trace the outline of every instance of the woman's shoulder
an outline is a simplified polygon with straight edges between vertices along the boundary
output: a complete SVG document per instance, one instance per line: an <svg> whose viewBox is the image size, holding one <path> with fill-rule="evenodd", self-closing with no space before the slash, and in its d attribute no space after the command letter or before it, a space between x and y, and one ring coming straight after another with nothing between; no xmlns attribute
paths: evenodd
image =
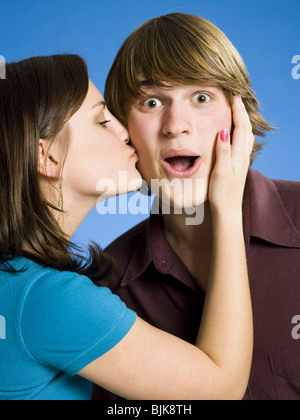
<svg viewBox="0 0 300 420"><path fill-rule="evenodd" d="M56 268L46 267L30 259L23 257L10 259L6 264L7 270L3 269L2 273L5 276L10 276L14 281L14 283L18 284L23 288L29 288L40 279L47 279L52 282L61 281L68 279L72 279L85 278L76 273L67 271L60 271Z"/></svg>
<svg viewBox="0 0 300 420"><path fill-rule="evenodd" d="M0 272L0 285L3 292L9 290L9 294L14 296L14 301L19 308L21 313L25 303L45 302L46 306L53 296L59 296L62 305L64 299L73 300L80 294L80 290L86 293L94 294L97 287L93 285L92 281L88 278L75 272L65 271L61 271L55 268L46 267L28 258L21 257L10 260ZM102 294L105 294L103 289Z"/></svg>
<svg viewBox="0 0 300 420"><path fill-rule="evenodd" d="M38 263L31 259L24 257L18 257L10 259L9 259L7 263L5 263L11 267L11 268L15 270L15 274L19 274L24 276L28 276L36 274L41 274L47 272L45 271L50 272L52 269L55 273L58 270L48 267L46 267Z"/></svg>
<svg viewBox="0 0 300 420"><path fill-rule="evenodd" d="M30 320L25 323L32 327L33 319L38 319L42 325L46 324L48 319L57 320L57 326L59 319L70 319L77 315L80 319L89 313L91 319L103 320L108 317L108 322L125 314L127 310L126 306L118 296L114 295L107 287L96 287L89 278L80 274L68 271L60 271L54 268L45 267L31 260L24 258L10 260L11 267L19 271L12 273L1 273L2 276L7 274L7 278L2 283L8 295L13 296L14 305L18 308L17 311L20 324L25 325L23 321Z"/></svg>
<svg viewBox="0 0 300 420"><path fill-rule="evenodd" d="M92 312L95 308L98 313L100 307L105 308L113 306L117 307L121 305L123 311L125 306L118 296L114 296L108 288L95 286L90 278L75 272L67 271L61 271L57 269L49 267L45 267L27 258L21 258L10 261L10 265L19 271L12 275L20 277L15 279L15 284L18 284L19 294L23 315L26 311L24 310L35 308L37 313L41 313L45 312L47 317L50 312L56 312L58 308L62 312L68 310L67 308L72 311L77 310L82 306L83 310L86 310L88 304Z"/></svg>
<svg viewBox="0 0 300 420"><path fill-rule="evenodd" d="M109 350L125 336L135 321L136 317L126 306L118 296L113 295L108 288L95 286L89 278L73 272L63 271L41 266L33 261L24 258L11 261L12 267L21 271L11 276L20 276L19 281L15 277L15 283L19 285L10 306L16 308L15 323L18 333L19 341L22 345L23 350L31 360L47 366L55 367L68 373L74 375L91 362Z"/></svg>

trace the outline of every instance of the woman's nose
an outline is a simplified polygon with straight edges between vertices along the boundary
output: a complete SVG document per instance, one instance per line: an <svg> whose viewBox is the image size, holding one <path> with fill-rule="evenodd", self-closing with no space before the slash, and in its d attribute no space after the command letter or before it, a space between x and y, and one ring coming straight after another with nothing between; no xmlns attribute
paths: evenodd
<svg viewBox="0 0 300 420"><path fill-rule="evenodd" d="M120 139L123 143L128 144L130 143L130 138L129 133L125 127L113 116L111 114L110 118L114 125L116 133Z"/></svg>

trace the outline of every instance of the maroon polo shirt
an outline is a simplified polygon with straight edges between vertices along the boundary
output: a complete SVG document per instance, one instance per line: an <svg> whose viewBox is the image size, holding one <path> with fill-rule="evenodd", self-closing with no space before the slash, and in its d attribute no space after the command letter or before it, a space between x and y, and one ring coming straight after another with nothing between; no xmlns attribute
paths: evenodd
<svg viewBox="0 0 300 420"><path fill-rule="evenodd" d="M254 314L255 344L251 376L245 400L300 400L300 329L295 322L295 316L300 316L300 182L274 181L251 169L248 176L244 204L244 229ZM173 334L191 343L195 343L201 319L205 298L204 294L184 264L170 246L165 237L160 216L152 215L149 219L116 240L106 251L115 258L117 266L110 284L112 291L120 296L126 304L142 318L154 326ZM118 398L95 386L93 399L113 399Z"/></svg>

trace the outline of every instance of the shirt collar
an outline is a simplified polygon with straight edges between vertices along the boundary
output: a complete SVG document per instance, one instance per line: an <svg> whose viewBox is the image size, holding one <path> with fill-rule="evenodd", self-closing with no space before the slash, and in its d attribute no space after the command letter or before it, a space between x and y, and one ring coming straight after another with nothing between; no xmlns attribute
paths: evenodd
<svg viewBox="0 0 300 420"><path fill-rule="evenodd" d="M121 282L121 286L124 287L128 285L132 281L139 277L147 268L150 264L153 259L152 257L150 236L151 238L151 231L152 217L145 221L145 228L143 233L137 242L136 247L129 260L128 265Z"/></svg>
<svg viewBox="0 0 300 420"><path fill-rule="evenodd" d="M245 192L244 207L244 225L246 244L248 250L251 237L259 238L274 244L286 247L300 248L300 234L290 218L284 206L274 182L253 169L250 169ZM161 215L152 215L145 223L145 229L136 246L136 248L132 255L122 281L121 286L125 286L143 274L152 262L159 273L172 275L194 290L199 292L201 290L179 257L175 254L164 235Z"/></svg>
<svg viewBox="0 0 300 420"><path fill-rule="evenodd" d="M257 171L250 169L248 176L247 184L245 192L244 209L244 224L246 241L253 237L259 238L276 245L287 247L300 248L300 234L290 217L286 209L274 182Z"/></svg>
<svg viewBox="0 0 300 420"><path fill-rule="evenodd" d="M153 263L156 269L159 273L172 276L195 291L202 295L203 293L193 277L180 259L171 247L166 238L163 229L163 220L161 215L153 214L146 222L144 231L130 260L126 271L123 277L121 284L124 287L136 279L145 272L149 265Z"/></svg>

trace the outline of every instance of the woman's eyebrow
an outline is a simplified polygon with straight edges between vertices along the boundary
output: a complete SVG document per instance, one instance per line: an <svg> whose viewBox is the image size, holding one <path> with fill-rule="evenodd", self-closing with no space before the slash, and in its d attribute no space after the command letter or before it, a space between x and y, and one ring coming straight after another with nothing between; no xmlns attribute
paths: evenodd
<svg viewBox="0 0 300 420"><path fill-rule="evenodd" d="M94 105L91 109L91 111L95 109L96 107L101 106L104 108L106 108L106 102L104 101L100 101Z"/></svg>

